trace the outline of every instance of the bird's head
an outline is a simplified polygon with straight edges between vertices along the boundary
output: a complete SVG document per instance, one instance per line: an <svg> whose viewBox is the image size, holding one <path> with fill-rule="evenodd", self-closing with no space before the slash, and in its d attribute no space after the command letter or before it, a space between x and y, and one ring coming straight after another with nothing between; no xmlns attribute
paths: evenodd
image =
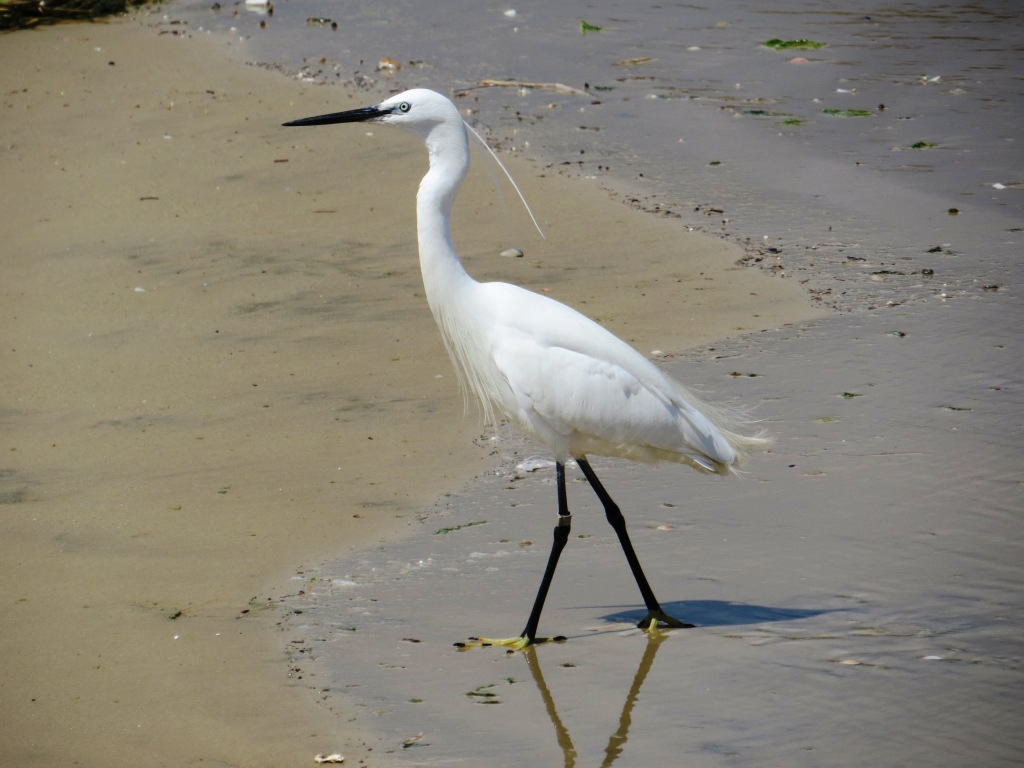
<svg viewBox="0 0 1024 768"><path fill-rule="evenodd" d="M467 128L471 131L509 179L542 237L543 233L519 188L499 158L479 134L465 123L457 107L447 98L432 90L418 88L405 91L372 106L300 119L284 123L283 126L312 126L345 123L368 122L391 124L406 128L423 138L429 151L431 167L454 169L450 180L462 181L469 163Z"/></svg>
<svg viewBox="0 0 1024 768"><path fill-rule="evenodd" d="M406 128L425 138L437 127L449 125L462 127L463 121L458 110L449 99L431 90L419 88L405 91L389 98L376 105L340 112L305 118L285 123L284 126L310 126L357 122L373 122L391 124Z"/></svg>

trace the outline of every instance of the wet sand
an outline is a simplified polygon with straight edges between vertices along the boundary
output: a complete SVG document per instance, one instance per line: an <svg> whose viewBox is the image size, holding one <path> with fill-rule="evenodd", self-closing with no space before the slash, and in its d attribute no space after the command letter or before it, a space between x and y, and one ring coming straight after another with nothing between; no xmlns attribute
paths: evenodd
<svg viewBox="0 0 1024 768"><path fill-rule="evenodd" d="M422 732L422 737L400 753L403 765L654 765L779 767L835 765L1014 766L1024 745L1019 727L1021 673L1020 392L1019 334L1003 326L1007 302L995 293L898 313L832 317L788 329L715 344L715 363L696 351L667 366L675 374L758 403L777 442L771 453L756 458L740 482L705 478L673 466L641 467L597 459L593 465L628 517L634 543L663 607L698 627L646 637L631 625L643 615L642 602L600 507L577 471L569 472L573 535L563 555L539 631L566 635L568 642L509 656L496 647L458 651L449 644L471 634L514 636L524 624L550 545L555 480L550 469L516 476L515 463L538 449L510 440L503 445L507 463L440 503L421 524L419 535L363 553L310 565L307 595L285 601L295 612L286 624L295 662L316 689L352 692L363 720L375 723L394 748Z"/></svg>
<svg viewBox="0 0 1024 768"><path fill-rule="evenodd" d="M278 128L282 120L357 105L340 89L317 88L239 63L223 41L192 38L154 13L108 24L59 27L5 36L2 75L4 128L3 337L1 371L5 457L0 474L4 672L0 708L0 758L11 765L306 765L315 753L340 751L378 765L395 746L355 711L318 706L321 694L288 658L277 601L309 585L305 565L421 533L420 517L441 496L494 466L501 456L464 407L424 301L414 254L413 194L426 158L416 140L397 134L293 132ZM598 190L519 163L511 166L549 236L540 242L506 190L503 210L479 161L458 208L458 245L474 275L521 282L586 310L643 350L677 351L727 335L799 322L817 314L795 284L737 267L738 249L616 204ZM522 247L522 260L498 257L508 247Z"/></svg>

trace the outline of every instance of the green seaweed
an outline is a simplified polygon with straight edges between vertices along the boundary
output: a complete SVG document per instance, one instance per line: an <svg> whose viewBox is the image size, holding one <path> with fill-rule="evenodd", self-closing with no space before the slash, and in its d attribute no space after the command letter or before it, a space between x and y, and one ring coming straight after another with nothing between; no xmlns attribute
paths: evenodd
<svg viewBox="0 0 1024 768"><path fill-rule="evenodd" d="M936 148L937 144L924 141L918 141L911 145L911 149L925 149Z"/></svg>
<svg viewBox="0 0 1024 768"><path fill-rule="evenodd" d="M485 524L488 522L486 521L475 521L450 527L441 528L435 531L433 535L441 535L450 533L473 526Z"/></svg>
<svg viewBox="0 0 1024 768"><path fill-rule="evenodd" d="M585 36L589 32L599 32L603 30L603 27L591 24L586 21L581 19L580 26L581 34Z"/></svg>
<svg viewBox="0 0 1024 768"><path fill-rule="evenodd" d="M774 38L762 43L767 47L777 50L808 50L806 49L816 50L824 47L828 44L804 39L795 39L785 40Z"/></svg>
<svg viewBox="0 0 1024 768"><path fill-rule="evenodd" d="M501 702L497 693L486 689L494 688L496 684L492 683L479 686L475 689L466 693L466 697L481 699L476 703L485 704L500 704Z"/></svg>
<svg viewBox="0 0 1024 768"><path fill-rule="evenodd" d="M146 0L47 0L43 2L36 0L0 0L0 30L26 29L46 24L87 21L122 13L146 3Z"/></svg>
<svg viewBox="0 0 1024 768"><path fill-rule="evenodd" d="M870 117L875 115L875 113L869 110L859 109L845 109L823 108L821 113L829 115L845 117Z"/></svg>

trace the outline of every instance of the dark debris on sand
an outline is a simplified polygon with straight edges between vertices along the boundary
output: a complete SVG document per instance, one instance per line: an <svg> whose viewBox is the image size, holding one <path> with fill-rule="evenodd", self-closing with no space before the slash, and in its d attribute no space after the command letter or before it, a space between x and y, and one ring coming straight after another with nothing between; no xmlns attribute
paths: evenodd
<svg viewBox="0 0 1024 768"><path fill-rule="evenodd" d="M0 31L32 28L44 24L87 21L118 14L144 4L147 0L0 0Z"/></svg>

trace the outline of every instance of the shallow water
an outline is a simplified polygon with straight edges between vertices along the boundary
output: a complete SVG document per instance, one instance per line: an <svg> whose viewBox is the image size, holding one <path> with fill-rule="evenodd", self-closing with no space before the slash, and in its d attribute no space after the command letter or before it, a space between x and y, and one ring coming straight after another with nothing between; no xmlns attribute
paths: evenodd
<svg viewBox="0 0 1024 768"><path fill-rule="evenodd" d="M720 346L718 364L675 363L669 369L700 380L741 370L758 376L733 379L735 396L760 397L780 444L754 462L743 480L718 482L676 467L632 467L598 460L594 466L625 510L637 550L666 610L699 626L647 639L631 625L643 614L638 596L612 532L577 471L569 490L575 525L542 620L541 633L568 634L568 642L508 656L497 647L459 651L449 644L471 634L515 635L524 623L547 556L554 501L553 473L541 470L514 480L514 464L535 449L513 440L500 442L508 459L501 471L483 477L423 515L417 536L304 570L304 595L290 599L287 626L295 670L331 706L337 694L351 694L359 705L339 712L381 730L403 764L509 765L524 759L537 764L801 766L826 765L1013 765L1024 746L1016 721L1022 682L1020 505L1021 381L1018 338L1000 328L1001 300L982 299L918 308L894 321L880 315L835 318ZM791 362L794 356L824 355L841 347L839 363L809 378ZM964 335L950 340L931 334L937 312L962 325ZM929 376L935 362L949 355L960 362L941 379ZM414 746L399 746L422 731Z"/></svg>

